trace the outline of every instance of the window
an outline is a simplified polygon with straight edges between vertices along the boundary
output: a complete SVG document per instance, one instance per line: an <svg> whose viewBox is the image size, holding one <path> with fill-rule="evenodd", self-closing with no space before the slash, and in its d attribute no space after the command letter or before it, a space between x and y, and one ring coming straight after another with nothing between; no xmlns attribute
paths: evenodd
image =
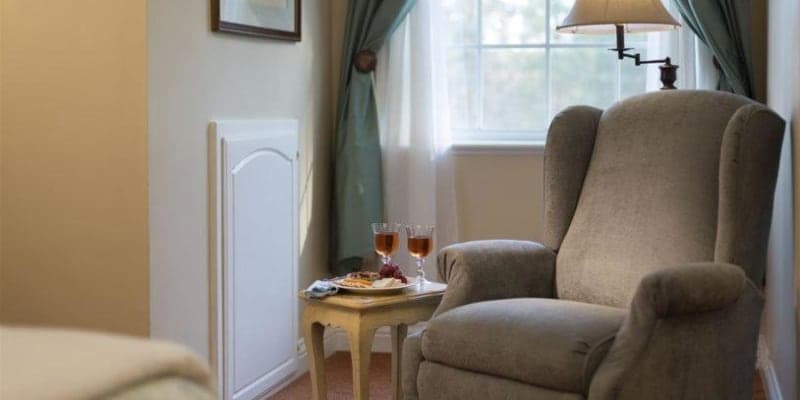
<svg viewBox="0 0 800 400"><path fill-rule="evenodd" d="M551 118L569 105L582 104L604 108L621 98L644 92L647 87L647 68L635 66L631 60L619 61L609 48L615 47L615 38L611 35L568 35L556 33L555 28L566 16L575 0L444 0L444 7L447 36L447 65L451 122L456 142L539 141L544 140ZM626 44L647 59L647 34L626 34Z"/></svg>

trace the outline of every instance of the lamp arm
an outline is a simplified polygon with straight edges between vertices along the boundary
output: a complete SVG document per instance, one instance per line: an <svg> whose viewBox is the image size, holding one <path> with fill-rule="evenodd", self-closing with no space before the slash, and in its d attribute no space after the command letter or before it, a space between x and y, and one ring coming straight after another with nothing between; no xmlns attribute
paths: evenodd
<svg viewBox="0 0 800 400"><path fill-rule="evenodd" d="M663 85L662 90L667 89L676 89L674 83L677 77L676 71L679 67L671 63L670 56L663 59L645 60L641 60L641 56L639 53L633 54L627 52L634 49L625 47L624 32L624 26L619 24L616 27L616 37L617 47L609 50L617 52L619 61L625 58L633 58L637 67L643 64L664 64L659 67L661 71L661 80Z"/></svg>
<svg viewBox="0 0 800 400"><path fill-rule="evenodd" d="M667 65L672 65L670 57L667 57L663 59L645 60L641 60L641 56L639 53L635 54L631 54L623 52L623 57L632 58L635 60L635 65L638 66L644 64L658 64L663 63Z"/></svg>

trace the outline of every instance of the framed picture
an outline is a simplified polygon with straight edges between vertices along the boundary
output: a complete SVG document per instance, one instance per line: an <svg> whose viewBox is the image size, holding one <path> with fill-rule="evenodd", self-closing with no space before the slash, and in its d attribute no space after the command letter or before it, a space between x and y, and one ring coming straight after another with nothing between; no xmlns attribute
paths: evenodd
<svg viewBox="0 0 800 400"><path fill-rule="evenodd" d="M214 31L229 32L284 40L301 41L301 0L212 0L212 26Z"/></svg>

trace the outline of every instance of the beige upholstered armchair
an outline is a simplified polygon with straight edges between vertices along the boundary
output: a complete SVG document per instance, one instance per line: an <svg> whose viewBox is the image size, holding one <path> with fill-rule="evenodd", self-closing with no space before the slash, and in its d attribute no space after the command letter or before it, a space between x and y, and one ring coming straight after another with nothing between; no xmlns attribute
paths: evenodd
<svg viewBox="0 0 800 400"><path fill-rule="evenodd" d="M666 91L629 98L604 111L589 107L571 107L557 116L550 127L545 156L545 243L502 240L462 243L441 250L438 261L440 274L450 285L436 314L422 333L408 337L403 354L403 387L406 399L531 399L535 400L682 399L749 399L752 395L758 329L762 307L766 249L784 122L768 109L743 97L719 92L697 91Z"/></svg>

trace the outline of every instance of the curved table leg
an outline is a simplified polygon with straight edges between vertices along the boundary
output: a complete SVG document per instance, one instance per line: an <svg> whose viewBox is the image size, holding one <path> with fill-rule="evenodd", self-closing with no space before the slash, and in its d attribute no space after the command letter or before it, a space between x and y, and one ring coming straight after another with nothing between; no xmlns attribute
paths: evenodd
<svg viewBox="0 0 800 400"><path fill-rule="evenodd" d="M354 400L365 400L369 399L369 369L372 345L376 328L364 324L359 322L353 326L347 328L352 361Z"/></svg>
<svg viewBox="0 0 800 400"><path fill-rule="evenodd" d="M401 371L402 350L403 344L407 334L408 326L404 324L400 324L395 326L391 326L392 363L392 391L394 400L400 400L402 397L402 389L400 377Z"/></svg>
<svg viewBox="0 0 800 400"><path fill-rule="evenodd" d="M307 308L304 313L302 327L305 345L307 350L310 378L311 376L312 396L312 400L323 400L327 398L327 393L324 369L325 356L324 355L324 325L312 319L311 314Z"/></svg>

